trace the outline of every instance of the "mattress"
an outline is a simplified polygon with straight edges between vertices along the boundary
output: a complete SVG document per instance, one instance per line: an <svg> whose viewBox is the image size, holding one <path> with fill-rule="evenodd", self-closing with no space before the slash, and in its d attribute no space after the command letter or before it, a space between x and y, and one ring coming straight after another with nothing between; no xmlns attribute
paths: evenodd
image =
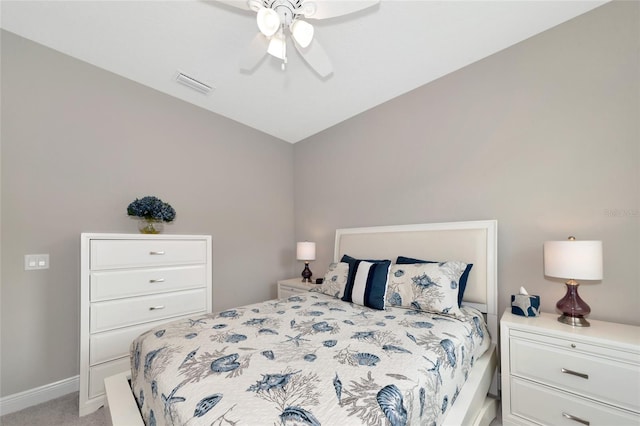
<svg viewBox="0 0 640 426"><path fill-rule="evenodd" d="M131 345L131 386L146 425L407 425L439 425L454 402L475 362L490 346L490 337L481 312L469 307L462 307L462 314L455 317L399 308L376 310L352 304L318 293L305 293L285 299L269 301L162 325L136 338Z"/></svg>

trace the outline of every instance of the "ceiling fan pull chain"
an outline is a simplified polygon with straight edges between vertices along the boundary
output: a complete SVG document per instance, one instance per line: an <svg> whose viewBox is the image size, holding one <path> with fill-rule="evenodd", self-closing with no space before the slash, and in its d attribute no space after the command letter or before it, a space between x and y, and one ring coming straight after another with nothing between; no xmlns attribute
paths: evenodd
<svg viewBox="0 0 640 426"><path fill-rule="evenodd" d="M283 62L281 66L282 71L285 71L286 67L287 60L286 51L286 42L285 29L285 25L283 21L281 28L281 35L283 39L282 49L283 51Z"/></svg>

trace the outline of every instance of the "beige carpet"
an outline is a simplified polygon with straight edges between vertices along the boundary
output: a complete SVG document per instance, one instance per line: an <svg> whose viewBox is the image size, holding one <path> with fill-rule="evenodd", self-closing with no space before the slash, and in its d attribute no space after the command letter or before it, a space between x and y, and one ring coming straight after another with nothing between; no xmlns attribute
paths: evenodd
<svg viewBox="0 0 640 426"><path fill-rule="evenodd" d="M0 418L0 426L111 426L107 418L104 407L89 415L80 418L78 415L78 391L53 400L16 412L5 415Z"/></svg>

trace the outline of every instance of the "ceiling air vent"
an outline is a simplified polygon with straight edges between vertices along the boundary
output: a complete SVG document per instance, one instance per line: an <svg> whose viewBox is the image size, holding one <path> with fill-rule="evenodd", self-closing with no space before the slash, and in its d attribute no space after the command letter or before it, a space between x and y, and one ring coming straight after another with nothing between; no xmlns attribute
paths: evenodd
<svg viewBox="0 0 640 426"><path fill-rule="evenodd" d="M176 77L176 81L197 91L206 94L210 93L214 89L213 86L207 84L200 81L181 72L179 72Z"/></svg>

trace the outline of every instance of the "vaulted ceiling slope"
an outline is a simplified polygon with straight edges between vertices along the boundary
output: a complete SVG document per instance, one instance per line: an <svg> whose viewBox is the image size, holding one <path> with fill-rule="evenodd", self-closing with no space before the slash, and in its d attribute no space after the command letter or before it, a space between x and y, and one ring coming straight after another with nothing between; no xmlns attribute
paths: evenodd
<svg viewBox="0 0 640 426"><path fill-rule="evenodd" d="M252 72L240 72L239 62L257 31L255 14L215 1L176 0L172 1L4 0L0 3L2 28L51 48L234 120L291 143L297 142L371 108L573 18L603 4L608 1L562 0L423 1L382 0L378 5L350 15L313 22L315 29L314 39L322 44L333 64L333 75L321 79L294 49L289 49L287 69L281 71L281 61L268 55ZM179 71L215 88L209 94L203 94L175 82ZM319 2L342 0L313 0Z"/></svg>

